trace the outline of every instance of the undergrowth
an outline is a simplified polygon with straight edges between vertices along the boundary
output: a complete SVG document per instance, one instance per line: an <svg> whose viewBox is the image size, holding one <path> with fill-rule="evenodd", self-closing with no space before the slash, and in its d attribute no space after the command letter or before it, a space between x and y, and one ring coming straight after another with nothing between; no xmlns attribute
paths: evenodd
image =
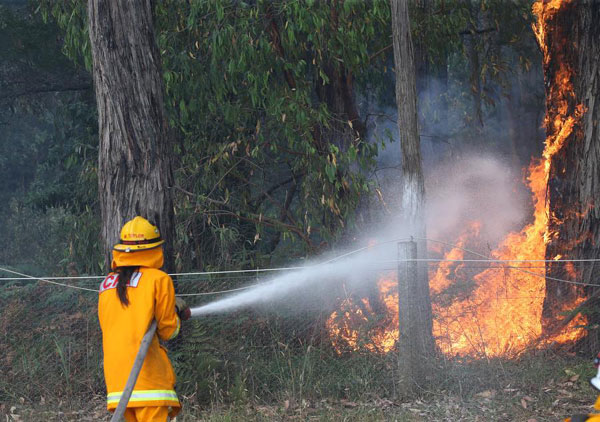
<svg viewBox="0 0 600 422"><path fill-rule="evenodd" d="M270 420L312 415L319 420L336 420L331 414L345 415L350 420L386 420L393 415L398 420L419 420L402 403L417 403L410 409L419 409L420 403L442 403L444 398L452 398L453 406L466 414L477 414L477 403L487 400L488 412L504 400L511 410L498 411L498 421L517 409L525 414L556 408L557 394L566 391L574 397L585 397L578 405L592 404L595 398L587 381L595 374L589 359L547 351L532 352L513 360L499 358L484 360L440 358L431 362L433 368L414 397L398 396L398 355L393 352L386 354L352 353L338 354L324 335L318 318L300 329L296 315L286 318L246 312L228 316L189 321L184 325L179 342L167 345L178 377L176 388L186 407L182 421ZM15 406L31 406L64 411L96 403L99 414L103 412L105 390L102 371L101 335L96 316L96 294L65 289L57 289L44 284L13 281L0 286L0 404L5 410Z"/></svg>

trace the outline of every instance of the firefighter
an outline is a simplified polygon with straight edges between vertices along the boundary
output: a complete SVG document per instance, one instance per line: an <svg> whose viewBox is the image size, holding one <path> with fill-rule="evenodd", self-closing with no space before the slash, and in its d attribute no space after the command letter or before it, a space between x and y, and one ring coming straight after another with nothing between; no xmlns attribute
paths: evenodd
<svg viewBox="0 0 600 422"><path fill-rule="evenodd" d="M125 413L125 421L166 422L171 417L175 417L182 407L174 390L175 375L165 349L159 340L171 340L179 334L181 321L189 318L190 312L185 302L175 296L172 279L160 269L164 261L161 238L158 228L142 217L138 216L124 224L120 234L120 241L113 249L112 271L100 285L98 313L103 339L105 381L107 389L107 409L113 411L117 407L142 339L153 319L158 323L156 333L150 345Z"/></svg>

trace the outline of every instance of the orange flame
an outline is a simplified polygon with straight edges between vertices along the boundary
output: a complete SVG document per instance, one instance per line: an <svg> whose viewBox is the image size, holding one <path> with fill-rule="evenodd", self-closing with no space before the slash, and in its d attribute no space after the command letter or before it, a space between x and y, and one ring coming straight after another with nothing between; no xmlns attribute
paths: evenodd
<svg viewBox="0 0 600 422"><path fill-rule="evenodd" d="M472 277L474 287L461 297L444 300L447 290L464 277L465 263L452 262L464 258L465 246L478 237L482 224L475 222L469 225L455 243L455 247L445 254L445 259L453 261L442 262L430 274L430 287L433 300L432 310L434 314L433 331L439 349L447 355L494 356L514 356L542 340L542 310L545 293L546 268L543 264L533 268L510 269L505 265L490 264L489 268ZM562 148L585 111L583 105L578 105L572 114L568 114L568 103L574 99L572 79L573 72L567 63L561 63L552 80L548 99L557 113L552 121L547 113L545 124L548 133L541 159L532 162L528 170L527 183L532 193L534 209L533 221L517 233L510 233L491 254L493 259L518 261L541 260L545 258L546 245L556 234L548 230L549 218L560 224L550 212L546 197L552 157ZM385 326L380 326L361 345L359 327L370 319L368 313L372 311L369 301L363 298L361 309L349 298L342 303L342 315L335 311L326 322L335 349L339 351L346 349L385 352L392 350L398 337L398 300L394 277L386 276L378 282L380 300L386 307ZM538 20L533 29L543 54L544 65L549 63L550 55L546 40L547 22L555 16L563 5L573 0L536 1L532 8ZM578 315L565 328L560 336L544 340L545 345L549 342L571 342L583 336L585 317ZM572 303L564 304L563 312L574 308L582 302L581 298ZM575 271L572 265L566 267L568 273L574 277Z"/></svg>
<svg viewBox="0 0 600 422"><path fill-rule="evenodd" d="M377 315L380 319L372 318L376 315L368 299L362 298L358 304L350 298L343 300L340 306L340 311L333 312L325 323L327 328L334 348L339 351L346 350L358 351L364 349L370 352L379 353L387 353L393 349L398 339L398 330L391 327L398 327L398 308L397 281L392 274L383 277L377 282L380 301L384 306L382 315Z"/></svg>

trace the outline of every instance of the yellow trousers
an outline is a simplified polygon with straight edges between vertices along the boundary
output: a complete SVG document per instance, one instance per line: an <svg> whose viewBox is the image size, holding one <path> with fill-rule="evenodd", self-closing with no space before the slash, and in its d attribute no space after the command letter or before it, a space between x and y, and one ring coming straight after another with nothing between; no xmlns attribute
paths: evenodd
<svg viewBox="0 0 600 422"><path fill-rule="evenodd" d="M590 414L586 415L581 415L573 416L569 418L565 419L565 422L600 422L600 414Z"/></svg>
<svg viewBox="0 0 600 422"><path fill-rule="evenodd" d="M170 419L168 417L169 411L169 407L165 406L158 406L156 407L137 407L127 408L124 415L126 422L166 422Z"/></svg>

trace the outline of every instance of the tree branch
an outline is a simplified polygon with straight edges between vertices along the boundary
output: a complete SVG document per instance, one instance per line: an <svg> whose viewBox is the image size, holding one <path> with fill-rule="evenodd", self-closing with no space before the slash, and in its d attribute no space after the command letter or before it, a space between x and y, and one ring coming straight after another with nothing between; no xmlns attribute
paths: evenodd
<svg viewBox="0 0 600 422"><path fill-rule="evenodd" d="M282 60L286 59L285 58L285 53L282 46L281 42L281 38L278 26L273 14L272 5L269 3L266 14L269 22L269 31L271 35L272 44L275 50ZM283 71L286 81L291 90L296 90L296 84L295 80L293 76L289 71L284 68Z"/></svg>
<svg viewBox="0 0 600 422"><path fill-rule="evenodd" d="M201 199L201 200L220 205L227 205L227 203L223 201L213 199L209 197L196 194L195 194L180 187L180 186L175 185L172 187L187 195L192 197Z"/></svg>
<svg viewBox="0 0 600 422"><path fill-rule="evenodd" d="M497 31L497 28L491 27L490 28L478 29L475 28L464 30L460 32L459 31L459 35L477 35Z"/></svg>
<svg viewBox="0 0 600 422"><path fill-rule="evenodd" d="M253 213L249 213L249 217L244 216L232 211L226 210L220 210L210 213L214 215L226 215L257 224L263 224L270 227L281 228L286 229L295 234L307 244L311 249L315 248L314 244L306 234L300 228L262 215L257 215ZM315 229L312 231L319 231Z"/></svg>
<svg viewBox="0 0 600 422"><path fill-rule="evenodd" d="M368 60L371 61L375 58L393 47L393 43L384 47L376 52L370 56Z"/></svg>
<svg viewBox="0 0 600 422"><path fill-rule="evenodd" d="M267 196L272 194L273 192L282 187L295 180L296 178L304 176L305 172L303 172L298 175L293 175L290 177L272 186L268 189L267 190L262 192L256 199L251 202L253 202L255 206L261 203Z"/></svg>
<svg viewBox="0 0 600 422"><path fill-rule="evenodd" d="M285 222L287 217L291 224L296 225L292 215L290 214L289 210L297 189L297 184L298 183L294 182L291 187L289 191L286 192L286 198L281 210L279 218L281 221ZM273 252L277 246L280 242L281 238L281 232L279 229L275 234L271 242L270 248Z"/></svg>

